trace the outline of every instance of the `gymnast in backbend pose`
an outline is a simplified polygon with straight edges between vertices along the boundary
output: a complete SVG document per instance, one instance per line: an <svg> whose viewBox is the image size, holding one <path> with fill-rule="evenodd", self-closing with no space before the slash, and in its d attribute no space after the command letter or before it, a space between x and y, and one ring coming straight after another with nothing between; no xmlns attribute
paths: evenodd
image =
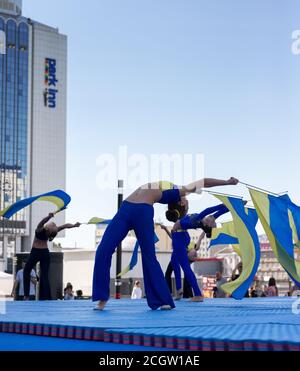
<svg viewBox="0 0 300 371"><path fill-rule="evenodd" d="M93 301L99 301L98 306L94 309L103 310L110 296L109 286L110 282L110 271L112 256L116 248L126 236L130 230L134 230L141 248L145 290L149 307L153 310L160 308L163 310L169 310L175 307L161 268L156 258L154 240L154 210L153 206L155 203L168 204L179 203L182 197L192 193L200 193L203 187L207 188L226 185L234 185L238 184L238 180L233 177L228 180L205 179L193 183L187 186L177 187L171 183L167 182L151 183L139 188L130 196L124 201L119 210L107 228L96 252L93 282Z"/></svg>
<svg viewBox="0 0 300 371"><path fill-rule="evenodd" d="M191 265L188 253L188 249L191 241L189 233L186 231L189 229L202 229L203 231L197 243L199 249L202 241L205 235L209 238L211 237L212 228L216 228L216 219L229 212L228 208L223 204L213 207L208 208L200 213L199 214L185 215L182 209L182 203L170 204L169 209L166 213L166 217L170 221L176 222L174 226L171 234L173 250L171 261L175 276L177 294L176 296L176 300L180 300L183 296L181 277L181 267L188 282L193 287L194 296L190 301L197 302L202 302L204 298L198 285L196 277L190 265Z"/></svg>

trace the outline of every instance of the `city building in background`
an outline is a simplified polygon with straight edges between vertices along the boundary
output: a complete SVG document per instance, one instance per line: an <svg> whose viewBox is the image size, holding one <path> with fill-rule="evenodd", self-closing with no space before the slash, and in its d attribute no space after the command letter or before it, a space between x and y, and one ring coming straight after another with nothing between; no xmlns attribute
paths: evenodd
<svg viewBox="0 0 300 371"><path fill-rule="evenodd" d="M228 279L230 279L233 271L241 260L239 256L236 253L231 245L225 245L221 246L215 246L211 249L210 254L211 252L211 257L216 257L214 258L222 259L223 263L223 276Z"/></svg>
<svg viewBox="0 0 300 371"><path fill-rule="evenodd" d="M206 259L211 257L211 252L209 249L210 240L205 236L201 242L200 247L198 251L198 258L202 259ZM199 238L202 233L202 230L195 230L191 229L193 230L189 230L189 233L191 238L191 242L194 242L196 245L197 243Z"/></svg>
<svg viewBox="0 0 300 371"><path fill-rule="evenodd" d="M257 280L262 289L264 285L267 286L270 278L275 278L279 292L279 295L285 295L290 291L293 284L292 283L288 275L281 265L278 261L274 253L266 236L262 235L260 238L261 254L261 258L259 268L257 274ZM299 259L299 251L295 251L295 259Z"/></svg>
<svg viewBox="0 0 300 371"><path fill-rule="evenodd" d="M21 199L57 189L65 189L66 181L66 139L67 57L67 37L63 35L56 29L22 16L22 0L0 0L0 210ZM15 252L30 251L35 228L39 221L52 210L51 205L40 203L20 212L10 220L0 220L0 270L12 271L12 258ZM64 223L64 213L57 217L57 223Z"/></svg>

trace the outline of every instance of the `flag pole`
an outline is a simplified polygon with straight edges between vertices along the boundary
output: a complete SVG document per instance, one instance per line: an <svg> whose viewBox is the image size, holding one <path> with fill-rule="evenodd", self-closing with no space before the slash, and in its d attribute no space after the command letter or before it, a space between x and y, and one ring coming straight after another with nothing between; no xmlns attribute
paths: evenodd
<svg viewBox="0 0 300 371"><path fill-rule="evenodd" d="M217 195L230 197L239 199L243 199L243 197L242 196L232 195L227 194L213 191L208 191L210 190L203 189L202 191L210 194L214 194Z"/></svg>
<svg viewBox="0 0 300 371"><path fill-rule="evenodd" d="M259 190L265 193L270 194L275 196L279 196L285 194L286 194L289 192L287 191L279 193L275 193L261 188L244 182L239 181L241 182L238 183L244 185L248 188Z"/></svg>
<svg viewBox="0 0 300 371"><path fill-rule="evenodd" d="M121 287L122 283L121 278L118 273L122 271L122 241L117 248L116 261L116 278L115 282L116 290L115 296L116 300L121 299ZM119 210L121 206L123 201L123 192L124 184L123 180L118 180L118 208Z"/></svg>

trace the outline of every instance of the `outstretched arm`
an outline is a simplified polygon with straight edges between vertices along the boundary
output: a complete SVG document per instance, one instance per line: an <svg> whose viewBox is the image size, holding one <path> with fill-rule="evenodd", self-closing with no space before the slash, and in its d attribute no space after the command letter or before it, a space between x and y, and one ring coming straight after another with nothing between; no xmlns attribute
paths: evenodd
<svg viewBox="0 0 300 371"><path fill-rule="evenodd" d="M223 204L221 205L219 205L219 210L213 214L213 216L215 219L216 220L223 215L229 212L229 209Z"/></svg>
<svg viewBox="0 0 300 371"><path fill-rule="evenodd" d="M204 188L210 188L218 186L233 185L237 185L239 182L239 180L233 177L229 178L231 179L226 180L222 180L210 178L205 178L204 181Z"/></svg>
<svg viewBox="0 0 300 371"><path fill-rule="evenodd" d="M205 236L205 232L202 232L202 233L199 238L196 245L195 250L198 251L200 249L201 243Z"/></svg>
<svg viewBox="0 0 300 371"><path fill-rule="evenodd" d="M77 228L81 226L81 223L77 223L75 224L66 224L59 227L58 228L58 232L60 232L66 229L70 229Z"/></svg>
<svg viewBox="0 0 300 371"><path fill-rule="evenodd" d="M221 204L213 207L210 207L201 212L202 213L196 214L188 215L181 219L180 221L180 225L182 229L194 229L201 228L200 222L206 217L210 215L214 214L215 219L220 216L229 211L225 205Z"/></svg>
<svg viewBox="0 0 300 371"><path fill-rule="evenodd" d="M209 215L213 215L215 219L228 212L229 212L228 208L223 204L219 204L219 205L211 207L208 208L203 211L197 215L197 220L201 220L200 221Z"/></svg>
<svg viewBox="0 0 300 371"><path fill-rule="evenodd" d="M203 188L210 188L218 186L233 185L237 185L239 182L237 178L231 177L231 178L227 180L223 180L210 178L205 178L201 180L192 183L188 185L181 188L180 193L181 191L181 196L184 196L193 193L201 193Z"/></svg>
<svg viewBox="0 0 300 371"><path fill-rule="evenodd" d="M181 224L180 222L182 221L178 220L174 225L172 231L172 233L174 233L178 231L180 229L182 229Z"/></svg>
<svg viewBox="0 0 300 371"><path fill-rule="evenodd" d="M187 215L179 221L178 225L177 226L176 225L177 229L183 228L181 229L194 229L201 228L200 223L203 219L209 215L211 215L216 219L217 219L221 216L229 212L229 210L223 203L219 205L212 207L210 207L198 214Z"/></svg>
<svg viewBox="0 0 300 371"><path fill-rule="evenodd" d="M172 236L170 232L166 226L162 225L160 225L161 226L161 230L162 228L172 240Z"/></svg>
<svg viewBox="0 0 300 371"><path fill-rule="evenodd" d="M37 231L39 229L42 229L47 222L54 217L54 214L53 213L49 213L49 215L40 221L40 222L37 227Z"/></svg>
<svg viewBox="0 0 300 371"><path fill-rule="evenodd" d="M17 292L17 289L19 285L19 281L17 278L14 282L13 288L12 290L11 297L15 297Z"/></svg>

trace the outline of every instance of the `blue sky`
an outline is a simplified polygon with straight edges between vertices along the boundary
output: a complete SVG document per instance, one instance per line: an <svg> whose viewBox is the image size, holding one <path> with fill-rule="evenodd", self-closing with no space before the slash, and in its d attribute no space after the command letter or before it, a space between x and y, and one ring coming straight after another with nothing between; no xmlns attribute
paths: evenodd
<svg viewBox="0 0 300 371"><path fill-rule="evenodd" d="M93 216L111 217L116 209L116 193L111 191L99 191L96 182L97 173L96 158L103 153L116 153L120 145L127 145L130 153L203 153L205 157L205 176L227 178L232 175L250 183L279 192L289 190L293 199L300 204L299 146L300 100L300 56L291 54L292 32L300 28L300 4L298 0L281 1L267 0L209 0L53 0L49 2L38 0L23 0L23 15L58 28L69 37L68 92L68 144L67 189L74 199L67 213L68 221L84 221ZM68 234L64 245L92 247L94 239L93 226ZM207 195L191 205L192 212L216 202ZM245 187L240 186L227 191L246 195ZM163 212L159 207L157 217Z"/></svg>

